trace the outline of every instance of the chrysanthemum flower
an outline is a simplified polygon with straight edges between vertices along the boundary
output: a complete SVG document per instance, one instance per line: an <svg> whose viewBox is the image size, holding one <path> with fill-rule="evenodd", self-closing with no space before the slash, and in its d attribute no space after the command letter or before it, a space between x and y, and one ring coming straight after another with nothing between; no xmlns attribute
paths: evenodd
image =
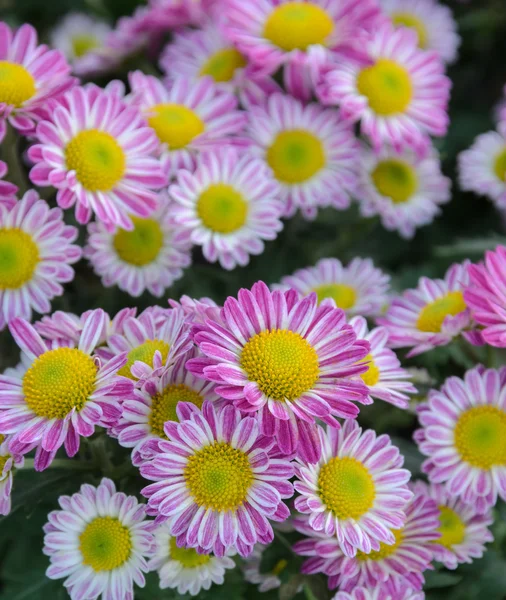
<svg viewBox="0 0 506 600"><path fill-rule="evenodd" d="M249 254L260 255L264 249L264 240L274 240L283 226L280 218L285 207L279 198L279 188L264 162L247 152L239 152L231 147L203 154L194 173L184 170L178 172L175 184L169 186L169 195L173 202L168 211L175 228L193 244L201 245L205 258L211 262L219 261L222 267L229 270L249 263Z"/></svg>
<svg viewBox="0 0 506 600"><path fill-rule="evenodd" d="M294 489L288 480L293 476L293 468L289 460L278 457L278 451L273 440L270 442L260 434L258 421L252 416L242 417L239 410L230 405L215 410L213 403L205 401L201 411L195 411L191 417L178 423L165 422L165 433L171 441L161 441L155 458L141 467L141 474L146 478L156 482L143 489L142 493L149 498L149 513L157 516L158 521L168 521L170 534L177 538L178 545L196 548L222 556L229 550L237 550L241 556L248 556L257 542L268 544L273 540L272 527L268 520L283 521L289 516L289 510L281 499L291 497Z"/></svg>
<svg viewBox="0 0 506 600"><path fill-rule="evenodd" d="M14 319L10 324L10 331L18 345L31 361L29 367L21 376L0 376L2 395L0 399L0 433L11 434L10 448L13 453L27 446L38 449L35 456L35 470L43 470L49 466L59 448L63 445L68 456L74 456L79 450L80 436L88 437L93 434L96 426L106 426L118 419L120 413L119 402L132 394L133 381L116 375L117 371L125 364L126 358L123 353L103 365L91 356L106 323L106 314L100 308L88 314L77 347L50 345L44 341L32 326L22 319Z"/></svg>
<svg viewBox="0 0 506 600"><path fill-rule="evenodd" d="M294 290L270 292L265 283L257 282L251 290L241 289L237 299L230 297L226 300L218 321L209 317L194 336L196 342L206 357L189 360L186 367L199 376L218 383L217 393L233 402L237 408L248 413L257 413L262 433L267 436L275 436L281 451L288 455L296 452L312 463L319 459L321 449L314 421L320 419L335 427L340 426L334 417L355 418L360 410L353 402L364 402L368 390L361 380L353 377L366 370L366 364L360 362L369 352L369 342L358 340L352 328L346 324L344 313L338 309L327 306L317 307L316 293L299 300Z"/></svg>
<svg viewBox="0 0 506 600"><path fill-rule="evenodd" d="M117 491L113 481L104 477L97 487L87 484L82 485L79 492L69 496L60 496L59 503L62 510L51 511L48 516L48 522L44 527L44 553L50 557L51 564L45 574L51 579L65 578L64 585L72 600L94 600L101 596L105 600L134 600L133 583L143 588L145 584L144 574L148 571L146 558L150 556L154 537L150 532L151 523L145 520L145 505L139 504L136 498Z"/></svg>
<svg viewBox="0 0 506 600"><path fill-rule="evenodd" d="M491 131L477 137L470 148L460 153L458 158L459 168L459 181L461 189L465 191L471 191L488 197L503 211L506 207L506 130L502 133Z"/></svg>
<svg viewBox="0 0 506 600"><path fill-rule="evenodd" d="M260 593L266 592L280 587L282 582L279 576L288 566L288 561L285 559L280 559L269 572L261 572L261 565L263 553L267 547L261 544L256 544L251 555L245 559L243 564L242 569L246 581L257 586Z"/></svg>
<svg viewBox="0 0 506 600"><path fill-rule="evenodd" d="M197 299L192 298L184 294L178 301L169 298L169 305L173 308L179 308L183 311L188 321L193 325L197 323L204 323L209 317L219 321L219 315L221 307L217 305L215 301L208 297L204 297Z"/></svg>
<svg viewBox="0 0 506 600"><path fill-rule="evenodd" d="M174 176L179 169L193 170L195 166L195 158L201 150L233 141L233 137L244 129L246 118L237 108L237 99L232 93L221 90L209 75L196 80L189 77L179 77L164 83L155 77L136 71L129 75L130 85L133 91L133 99L157 137L164 172L169 176Z"/></svg>
<svg viewBox="0 0 506 600"><path fill-rule="evenodd" d="M53 186L58 189L57 200L62 209L74 206L78 223L87 223L94 213L111 231L117 226L130 230L134 227L131 217L147 217L157 208L157 195L155 191L167 183L158 161L150 155L157 149L156 137L135 108L127 106L117 95L100 89L91 84L85 87L78 87L64 95L52 108L51 120L41 121L37 127L38 144L33 145L28 152L35 165L30 172L30 177L35 184L42 186Z"/></svg>
<svg viewBox="0 0 506 600"><path fill-rule="evenodd" d="M469 329L472 324L470 312L465 302L463 293L469 279L468 272L469 260L461 264L454 264L447 271L444 279L431 279L424 277L420 278L417 288L404 291L401 296L393 300L385 316L377 319L378 323L386 327L389 332L389 343L392 348L413 347L407 356L413 356L427 351L435 347L448 344L452 339L460 334L466 335L465 329Z"/></svg>
<svg viewBox="0 0 506 600"><path fill-rule="evenodd" d="M248 133L252 142L252 150L269 165L282 188L282 198L286 205L285 214L290 217L299 208L306 217L314 218L317 208L331 206L338 209L348 208L357 179L358 145L350 126L340 120L338 111L331 109L326 109L315 103L305 106L294 98L280 94L272 94L260 105L250 107Z"/></svg>
<svg viewBox="0 0 506 600"><path fill-rule="evenodd" d="M398 231L404 238L410 238L414 235L416 228L431 223L440 210L439 206L450 200L451 180L442 175L440 161L435 149L422 156L418 156L410 149L399 152L384 146L378 153L363 145L360 162L360 176L356 194L362 215L368 217L379 215L383 226L388 230Z"/></svg>
<svg viewBox="0 0 506 600"><path fill-rule="evenodd" d="M3 180L7 173L8 169L7 164L0 160L0 204L4 205L9 210L13 207L17 200L16 196L18 189L16 185L8 181Z"/></svg>
<svg viewBox="0 0 506 600"><path fill-rule="evenodd" d="M0 330L16 316L31 320L32 310L41 313L50 312L50 300L63 294L63 284L74 279L74 270L70 265L78 261L82 253L81 247L72 243L77 239L78 231L75 227L66 225L63 219L62 211L58 208L50 208L46 202L39 199L38 193L31 189L9 209L9 204L0 203Z"/></svg>
<svg viewBox="0 0 506 600"><path fill-rule="evenodd" d="M405 28L394 29L391 24L385 23L361 40L364 56L371 62L364 65L363 61L343 61L326 73L325 80L319 88L321 99L326 103L340 105L342 116L352 121L361 121L361 131L370 138L375 149L389 144L398 150L409 145L422 154L430 145L429 135L442 136L446 133L449 121L447 107L451 82L445 75L443 63L436 53L422 50L417 47L418 39L415 31Z"/></svg>
<svg viewBox="0 0 506 600"><path fill-rule="evenodd" d="M485 543L493 541L493 536L488 528L493 522L491 511L488 511L484 514L478 514L472 505L463 503L459 498L449 493L447 486L440 484L433 484L429 486L420 480L415 486L416 493L425 493L435 500L439 510L439 521L438 532L441 536L433 542L433 552L435 561L441 562L449 569L456 569L459 563L472 563L474 559L481 558L486 549Z"/></svg>
<svg viewBox="0 0 506 600"><path fill-rule="evenodd" d="M413 495L406 485L410 476L409 471L401 468L404 460L396 447L392 445L387 435L377 437L373 430L362 431L356 421L348 419L340 429L318 427L322 454L318 463L310 465L298 459L294 487L300 494L295 500L295 508L304 514L309 515L308 524L316 531L321 531L330 536L335 536L344 554L350 557L356 556L358 551L366 553L382 551L380 544L392 545L396 543L394 531L402 529L406 521L405 506Z"/></svg>
<svg viewBox="0 0 506 600"><path fill-rule="evenodd" d="M336 306L344 310L347 316L360 315L368 317L378 316L388 301L388 294L390 277L379 269L375 267L371 259L354 258L346 267L336 258L326 258L317 262L315 266L296 271L293 275L282 278L281 285L285 288L293 288L303 297L315 291L319 303L323 305Z"/></svg>
<svg viewBox="0 0 506 600"><path fill-rule="evenodd" d="M9 448L10 440L4 435L0 435L0 515L8 515L11 509L11 494L13 482L13 469L18 468L22 468L24 463L24 459L22 455L18 453L13 453Z"/></svg>
<svg viewBox="0 0 506 600"><path fill-rule="evenodd" d="M444 62L451 64L457 59L457 50L461 41L457 31L457 27L450 8L434 0L379 0L383 12L389 16L393 24L397 27L407 27L413 29L418 34L418 44L421 49L436 51Z"/></svg>
<svg viewBox="0 0 506 600"><path fill-rule="evenodd" d="M44 108L49 100L57 97L74 85L75 80L69 76L70 68L61 52L57 50L50 50L44 45L37 45L37 34L34 28L26 23L14 33L6 23L0 21L0 37L2 44L0 51L0 78L2 82L0 89L0 142L5 135L7 122L25 135L33 132Z"/></svg>
<svg viewBox="0 0 506 600"><path fill-rule="evenodd" d="M169 526L165 523L154 530L155 545L154 554L148 564L150 571L157 570L160 580L160 588L177 589L178 594L184 594L188 593L192 596L197 596L202 589L207 590L214 584L223 585L226 570L236 567L233 559L227 556L218 557L210 553L199 552L193 548L179 547L176 542L176 538L171 536Z"/></svg>
<svg viewBox="0 0 506 600"><path fill-rule="evenodd" d="M482 367L477 367L465 373L464 380L453 376L447 379L440 391L432 390L426 404L420 405L418 409L421 428L415 432L415 438L422 453L429 457L422 466L432 483L445 483L450 494L461 499L465 504L472 504L475 512L483 513L496 503L498 496L506 500L506 370L497 371L492 369L483 371Z"/></svg>

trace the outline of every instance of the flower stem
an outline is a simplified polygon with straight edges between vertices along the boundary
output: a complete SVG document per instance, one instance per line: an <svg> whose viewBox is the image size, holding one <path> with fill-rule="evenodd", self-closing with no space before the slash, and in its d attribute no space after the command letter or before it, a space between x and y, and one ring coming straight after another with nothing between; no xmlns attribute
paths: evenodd
<svg viewBox="0 0 506 600"><path fill-rule="evenodd" d="M84 461L75 459L54 459L49 466L49 468L59 468L71 470L92 470L96 467L94 464L88 461ZM34 458L25 458L23 467L20 468L26 470L34 468Z"/></svg>
<svg viewBox="0 0 506 600"><path fill-rule="evenodd" d="M13 127L8 123L6 135L2 143L2 157L7 164L8 168L7 179L19 187L19 195L22 196L29 188L29 184L24 166L23 166L19 148L19 136Z"/></svg>

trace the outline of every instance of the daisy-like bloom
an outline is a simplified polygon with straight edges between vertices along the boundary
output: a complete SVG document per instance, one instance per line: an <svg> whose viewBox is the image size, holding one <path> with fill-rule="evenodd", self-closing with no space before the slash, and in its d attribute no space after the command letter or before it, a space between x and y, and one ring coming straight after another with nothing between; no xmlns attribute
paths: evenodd
<svg viewBox="0 0 506 600"><path fill-rule="evenodd" d="M11 494L13 482L13 469L18 468L22 468L24 463L24 459L22 455L17 453L13 453L9 448L9 439L4 435L0 435L0 515L8 515L11 509Z"/></svg>
<svg viewBox="0 0 506 600"><path fill-rule="evenodd" d="M388 293L390 281L390 277L379 269L375 267L371 259L354 258L346 267L336 258L326 258L317 262L315 266L296 271L293 275L282 278L281 285L286 289L293 288L303 297L314 291L317 295L318 301L321 305L336 306L344 310L347 316L361 315L367 317L374 317L381 313L383 307L388 301Z"/></svg>
<svg viewBox="0 0 506 600"><path fill-rule="evenodd" d="M55 297L63 294L63 284L74 279L74 270L70 265L78 261L82 253L81 247L72 243L76 240L78 233L77 228L65 224L61 209L51 207L44 201L39 199L38 193L31 189L9 209L9 204L0 203L0 330L15 317L31 319L33 309L40 314L50 312L50 301Z"/></svg>
<svg viewBox="0 0 506 600"><path fill-rule="evenodd" d="M68 456L73 457L79 450L80 436L88 437L93 434L96 426L105 427L118 419L120 414L119 401L129 397L132 393L133 381L115 374L125 364L126 358L124 353L104 364L94 359L92 353L106 323L106 315L101 309L90 312L85 323L77 346L66 346L50 345L44 341L32 326L23 319L14 319L10 324L10 330L17 344L30 360L30 365L26 371L15 376L0 376L2 395L0 399L0 431L4 434L12 434L9 445L12 453L28 445L37 449L35 457L35 470L43 470L49 466L59 448L63 445Z"/></svg>
<svg viewBox="0 0 506 600"><path fill-rule="evenodd" d="M362 361L369 351L369 342L357 340L355 332L346 322L343 311L329 306L317 306L316 293L299 300L294 290L270 292L266 284L260 280L250 290L240 289L237 299L229 297L220 313L220 321L209 317L195 334L194 339L205 357L188 360L187 368L199 376L220 384L215 391L224 398L232 400L237 408L248 413L257 413L262 434L275 437L280 449L286 456L296 452L311 463L319 459L321 449L314 419L319 419L335 427L340 427L335 417L355 418L360 410L353 402L366 402L367 388L359 378L354 377L368 369Z"/></svg>
<svg viewBox="0 0 506 600"><path fill-rule="evenodd" d="M425 595L423 591L416 591L409 588L404 588L394 592L383 586L375 586L371 588L361 586L347 592L345 591L338 591L332 600L425 600Z"/></svg>
<svg viewBox="0 0 506 600"><path fill-rule="evenodd" d="M432 390L428 397L428 402L418 407L419 419L422 428L416 431L414 436L421 452L429 458L421 465L432 483L445 483L450 494L471 505L476 512L483 513L496 503L498 497L506 500L506 370L497 371L491 369L483 371L483 367L476 367L466 373L463 380L456 377L449 377L439 391Z"/></svg>
<svg viewBox="0 0 506 600"><path fill-rule="evenodd" d="M412 29L404 28L395 29L391 24L385 23L361 40L364 57L368 59L369 64L359 61L343 61L326 73L325 80L319 88L323 102L340 105L342 116L354 122L361 120L361 132L368 136L376 149L388 144L399 150L407 145L422 153L431 145L429 135L442 136L446 133L449 121L447 107L451 83L444 73L444 65L436 53L418 49L418 36Z"/></svg>
<svg viewBox="0 0 506 600"><path fill-rule="evenodd" d="M345 210L350 204L350 195L354 190L357 179L358 145L350 126L340 120L338 111L331 109L326 109L315 103L305 106L294 98L277 93L270 95L260 106L251 106L248 133L252 142L252 150L269 165L282 189L281 197L286 204L285 215L292 216L298 208L307 218L314 218L318 207L332 207Z"/></svg>
<svg viewBox="0 0 506 600"><path fill-rule="evenodd" d="M434 541L433 551L435 560L443 563L447 569L456 569L459 563L472 563L474 559L481 558L486 549L485 544L494 540L493 536L488 528L493 522L491 511L488 511L484 514L478 514L472 505L465 504L457 497L449 493L447 487L441 484L433 484L429 486L420 480L414 488L421 493L429 494L435 501L439 510L439 523L438 530L440 537Z"/></svg>
<svg viewBox="0 0 506 600"><path fill-rule="evenodd" d="M75 80L69 76L70 68L61 52L57 50L50 50L44 45L37 45L37 33L31 25L23 24L15 33L5 22L0 22L0 38L2 42L0 50L0 78L2 83L0 87L0 143L6 132L7 121L24 135L33 133L36 123L41 116L41 112L49 100L57 97L74 85Z"/></svg>
<svg viewBox="0 0 506 600"><path fill-rule="evenodd" d="M435 0L379 0L383 12L389 16L393 24L397 27L407 27L413 29L417 34L419 47L425 50L434 50L445 63L452 64L457 58L457 51L461 41L457 31L457 27L450 8L441 4Z"/></svg>
<svg viewBox="0 0 506 600"><path fill-rule="evenodd" d="M184 170L178 172L175 184L169 186L169 195L174 202L169 209L170 216L175 228L193 244L201 245L204 256L210 262L219 261L223 268L230 270L238 266L248 265L250 255L260 255L264 249L264 240L274 240L283 226L280 220L284 207L279 197L279 187L272 177L272 173L265 163L248 152L240 152L230 147L203 154L194 173Z"/></svg>
<svg viewBox="0 0 506 600"><path fill-rule="evenodd" d="M469 260L462 264L453 264L446 273L444 279L431 279L424 277L420 278L417 288L404 291L401 297L394 298L385 316L377 319L378 324L385 326L389 332L389 345L394 348L411 347L408 358L432 349L437 346L445 345L458 335L468 335L464 330L472 327L472 321L470 311L465 302L463 292L469 280L468 270Z"/></svg>
<svg viewBox="0 0 506 600"><path fill-rule="evenodd" d="M184 594L188 593L193 596L197 596L202 589L207 590L214 584L223 585L226 570L236 567L234 561L228 556L217 557L211 553L206 553L201 549L187 548L178 546L175 537L170 536L170 527L165 523L154 530L155 546L153 555L148 564L150 571L157 570L160 580L160 589L177 589L178 594Z"/></svg>
<svg viewBox="0 0 506 600"><path fill-rule="evenodd" d="M295 489L301 494L295 499L295 508L308 516L309 526L330 536L335 536L344 554L349 557L355 557L358 551L366 553L381 552L381 544L392 545L397 542L394 531L402 529L406 521L405 506L414 494L406 487L411 473L402 467L404 460L398 449L392 445L387 435L377 436L373 430L362 431L356 421L347 419L341 429L318 427L321 449L321 457L318 463L310 465L297 458Z"/></svg>
<svg viewBox="0 0 506 600"><path fill-rule="evenodd" d="M504 210L506 206L506 130L502 133L495 131L490 131L477 137L470 148L460 153L458 158L459 168L459 181L461 189L465 191L471 191L490 198L498 208Z"/></svg>
<svg viewBox="0 0 506 600"><path fill-rule="evenodd" d="M131 217L147 217L157 208L157 195L155 191L167 183L158 161L150 155L157 149L156 135L145 124L139 112L134 108L126 105L117 95L90 84L85 87L77 87L66 94L52 106L51 120L41 121L36 128L39 142L28 149L29 157L36 164L29 173L33 183L42 186L53 186L58 189L57 202L63 209L75 205L76 220L80 223L88 223L93 213L112 231L116 225L131 231L134 226Z"/></svg>
<svg viewBox="0 0 506 600"><path fill-rule="evenodd" d="M157 521L168 521L170 535L177 538L177 544L207 552L212 551L220 557L229 551L237 550L242 557L250 555L256 542L268 544L273 540L273 530L268 520L283 521L289 516L289 511L282 499L292 497L293 487L289 480L293 475L293 467L288 459L280 458L276 444L260 434L258 420L252 416L241 417L241 412L230 404L216 410L212 402L205 401L201 411L195 411L189 418L177 423L167 420L164 429L169 441L160 441L154 459L141 467L141 474L146 478L156 482L141 490L149 499L149 514L157 515Z"/></svg>
<svg viewBox="0 0 506 600"><path fill-rule="evenodd" d="M0 160L0 204L5 206L9 210L13 207L17 200L16 196L18 189L16 185L8 181L3 180L7 173L8 169L7 164Z"/></svg>
<svg viewBox="0 0 506 600"><path fill-rule="evenodd" d="M257 544L253 549L252 554L245 560L242 568L245 580L250 583L257 585L259 592L263 593L280 587L282 582L279 576L285 569L288 565L287 559L280 559L269 572L261 572L262 555L267 547L261 544Z"/></svg>
<svg viewBox="0 0 506 600"><path fill-rule="evenodd" d="M146 75L139 70L129 74L130 85L133 91L133 101L139 108L151 129L156 134L162 165L166 174L173 177L179 169L193 170L195 166L195 158L202 149L233 142L233 137L244 129L246 119L245 115L237 109L237 100L234 95L219 88L209 75L196 80L189 77L178 77L164 83L154 76Z"/></svg>
<svg viewBox="0 0 506 600"><path fill-rule="evenodd" d="M440 214L440 205L450 201L451 180L442 175L440 161L436 151L432 150L420 157L410 149L399 152L385 146L378 152L373 151L365 144L362 149L360 163L360 176L356 194L362 216L369 217L379 214L383 225L389 231L398 231L401 236L407 238L413 237L416 228L431 223L436 215Z"/></svg>
<svg viewBox="0 0 506 600"><path fill-rule="evenodd" d="M44 529L45 534L43 553L50 557L51 564L45 574L51 579L65 578L64 585L72 600L95 600L100 596L105 600L134 600L134 583L143 588L145 584L144 573L149 572L146 558L150 557L154 537L150 532L151 522L145 520L145 505L139 504L136 498L117 491L114 482L104 477L97 487L87 484L82 485L79 492L69 496L60 496L58 501L62 510L51 511Z"/></svg>

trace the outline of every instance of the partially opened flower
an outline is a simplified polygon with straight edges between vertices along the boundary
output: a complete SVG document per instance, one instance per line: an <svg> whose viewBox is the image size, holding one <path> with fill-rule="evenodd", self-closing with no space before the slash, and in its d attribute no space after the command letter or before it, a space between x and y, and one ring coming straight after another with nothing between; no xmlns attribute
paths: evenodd
<svg viewBox="0 0 506 600"><path fill-rule="evenodd" d="M288 566L288 561L283 558L276 562L270 571L262 571L262 558L265 551L268 547L261 544L256 544L251 555L245 559L242 568L244 575L246 581L255 585L260 593L266 592L280 587L282 582L279 576Z"/></svg>
<svg viewBox="0 0 506 600"><path fill-rule="evenodd" d="M13 207L17 200L16 196L18 189L16 185L10 182L3 179L7 174L8 168L6 163L0 160L0 204L5 206L9 210Z"/></svg>
<svg viewBox="0 0 506 600"><path fill-rule="evenodd" d="M0 514L5 516L9 514L11 509L11 495L13 483L13 473L14 469L23 467L24 463L24 459L21 453L13 453L9 448L10 439L4 435L0 435Z"/></svg>
<svg viewBox="0 0 506 600"><path fill-rule="evenodd" d="M45 573L49 579L66 579L63 583L72 600L95 600L100 596L105 600L134 600L134 583L143 588L145 584L144 573L148 572L147 559L150 555L154 536L150 533L151 523L145 520L145 505L139 504L136 498L117 491L114 482L104 477L97 487L87 484L81 486L80 491L70 496L59 496L60 509L49 513L48 522L44 527L44 553L50 558L51 564Z"/></svg>

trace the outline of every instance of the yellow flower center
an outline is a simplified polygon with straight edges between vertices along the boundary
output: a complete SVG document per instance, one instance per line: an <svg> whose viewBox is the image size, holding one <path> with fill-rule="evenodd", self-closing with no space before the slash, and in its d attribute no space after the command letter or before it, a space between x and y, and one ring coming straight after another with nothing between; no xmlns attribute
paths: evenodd
<svg viewBox="0 0 506 600"><path fill-rule="evenodd" d="M391 15L391 19L394 25L403 27L407 27L415 30L418 36L418 44L421 49L425 49L427 47L428 35L427 28L421 19L411 13L401 12L396 12Z"/></svg>
<svg viewBox="0 0 506 600"><path fill-rule="evenodd" d="M18 289L31 280L38 263L40 262L39 250L37 245L29 234L19 229L0 229L0 290L11 289Z"/></svg>
<svg viewBox="0 0 506 600"><path fill-rule="evenodd" d="M330 298L333 299L337 306L342 309L345 310L352 308L356 302L357 296L354 288L346 284L334 283L330 284L324 284L319 286L314 289L317 295L319 304L326 298Z"/></svg>
<svg viewBox="0 0 506 600"><path fill-rule="evenodd" d="M488 406L475 406L463 412L459 418L455 427L454 439L456 448L461 458L472 466L487 470L496 465L506 465L506 412L496 407Z"/></svg>
<svg viewBox="0 0 506 600"><path fill-rule="evenodd" d="M441 533L441 537L434 541L433 543L439 544L451 550L455 545L460 544L464 541L466 533L466 528L464 523L458 514L453 510L445 506L439 506L440 514L440 525L437 531Z"/></svg>
<svg viewBox="0 0 506 600"><path fill-rule="evenodd" d="M79 537L80 545L80 549L83 559L83 564L91 567L95 572L106 571L111 571L118 568L128 560L131 554L132 548L132 542L129 529L123 525L118 519L111 517L98 517L89 523Z"/></svg>
<svg viewBox="0 0 506 600"><path fill-rule="evenodd" d="M96 37L92 35L80 34L82 35L77 35L72 38L72 47L74 55L78 58L83 56L92 50L97 48L100 45Z"/></svg>
<svg viewBox="0 0 506 600"><path fill-rule="evenodd" d="M411 165L404 161L395 159L389 159L379 162L371 174L372 180L378 192L382 195L391 199L394 204L399 204L407 202L417 190L418 186L418 179L416 171Z"/></svg>
<svg viewBox="0 0 506 600"><path fill-rule="evenodd" d="M373 359L371 354L368 354L361 362L369 361L368 370L361 374L360 376L364 382L368 386L372 386L376 385L380 378L380 371Z"/></svg>
<svg viewBox="0 0 506 600"><path fill-rule="evenodd" d="M247 62L243 55L232 47L220 50L213 54L204 64L201 68L199 74L201 76L209 75L217 82L228 82L233 78L236 70L245 67Z"/></svg>
<svg viewBox="0 0 506 600"><path fill-rule="evenodd" d="M242 195L232 186L225 184L212 184L198 198L196 209L197 213L205 227L215 232L224 234L233 232L241 228L246 222L248 211L248 204Z"/></svg>
<svg viewBox="0 0 506 600"><path fill-rule="evenodd" d="M8 454L6 455L0 456L0 478L2 477L2 473L6 463L11 456L12 455ZM1 478L0 480L1 482Z"/></svg>
<svg viewBox="0 0 506 600"><path fill-rule="evenodd" d="M416 326L420 331L436 333L440 332L445 319L448 315L455 316L467 309L462 292L458 291L454 291L448 293L444 296L435 300L424 307L420 313L417 321Z"/></svg>
<svg viewBox="0 0 506 600"><path fill-rule="evenodd" d="M315 44L325 45L328 37L333 31L334 27L333 20L324 9L315 4L292 1L278 6L271 12L266 21L263 34L266 39L285 51L291 51L297 49L304 50Z"/></svg>
<svg viewBox="0 0 506 600"><path fill-rule="evenodd" d="M198 393L184 384L172 384L165 388L162 393L156 394L153 398L149 423L153 434L161 438L168 439L163 428L165 422L170 421L179 422L176 411L177 404L180 402L190 402L199 408L203 405L204 398Z"/></svg>
<svg viewBox="0 0 506 600"><path fill-rule="evenodd" d="M297 333L289 330L274 329L261 332L252 337L245 345L241 354L240 365L250 380L256 382L260 390L268 397L279 401L296 399L313 387L319 376L319 363L318 354L308 342Z"/></svg>
<svg viewBox="0 0 506 600"><path fill-rule="evenodd" d="M113 239L113 245L119 257L125 262L137 266L144 266L155 261L159 254L164 242L164 236L159 223L153 219L145 219L132 217L134 228L132 231L128 231L120 229L115 235Z"/></svg>
<svg viewBox="0 0 506 600"><path fill-rule="evenodd" d="M266 159L278 180L282 182L292 184L307 181L320 171L325 166L326 160L323 145L320 139L313 134L304 130L290 130L279 133L272 144L267 150Z"/></svg>
<svg viewBox="0 0 506 600"><path fill-rule="evenodd" d="M401 544L403 540L403 529L397 530L391 530L395 537L395 541L394 544L389 545L380 541L380 547L379 551L373 551L368 554L361 551L358 551L356 556L359 561L365 561L369 560L378 561L387 558L392 555L395 554L398 548Z"/></svg>
<svg viewBox="0 0 506 600"><path fill-rule="evenodd" d="M36 81L29 71L19 64L3 60L0 60L0 102L19 108L36 94Z"/></svg>
<svg viewBox="0 0 506 600"><path fill-rule="evenodd" d="M125 173L126 167L126 157L122 148L111 134L95 129L80 131L65 147L65 157L67 168L76 172L77 179L87 191L109 191L121 180Z"/></svg>
<svg viewBox="0 0 506 600"><path fill-rule="evenodd" d="M119 375L127 377L133 380L137 379L130 372L131 368L136 361L141 361L152 367L154 355L157 350L160 351L163 363L167 358L170 348L169 344L162 340L155 339L153 340L147 340L142 344L137 347L130 350L127 356L127 362L118 372Z"/></svg>
<svg viewBox="0 0 506 600"><path fill-rule="evenodd" d="M348 457L341 458L335 457L321 467L318 479L318 493L322 501L335 516L341 519L358 519L372 507L375 497L375 486L371 475L366 467L356 459Z"/></svg>
<svg viewBox="0 0 506 600"><path fill-rule="evenodd" d="M404 112L410 103L413 95L413 91L410 74L404 67L388 59L380 59L373 65L362 69L357 80L358 92L367 98L371 109L379 115L391 115Z"/></svg>
<svg viewBox="0 0 506 600"><path fill-rule="evenodd" d="M244 503L249 489L253 481L253 475L248 457L244 452L231 446L225 442L214 442L190 456L184 471L184 477L188 489L198 506L202 506L218 511L235 510Z"/></svg>
<svg viewBox="0 0 506 600"><path fill-rule="evenodd" d="M170 558L178 562L186 569L193 569L207 564L211 559L211 554L199 554L194 548L182 548L178 547L175 538L170 538L169 543L169 550Z"/></svg>
<svg viewBox="0 0 506 600"><path fill-rule="evenodd" d="M26 403L31 410L39 416L49 419L62 419L74 409L80 411L94 391L97 372L97 366L91 357L77 348L68 348L64 347L48 351L36 358L23 377L23 392Z"/></svg>
<svg viewBox="0 0 506 600"><path fill-rule="evenodd" d="M183 105L171 103L154 105L150 110L151 115L148 119L148 123L155 131L160 141L167 144L172 149L179 149L185 147L196 137L205 131L205 124L199 116L192 110Z"/></svg>
<svg viewBox="0 0 506 600"><path fill-rule="evenodd" d="M506 181L506 146L496 157L494 163L494 171L498 178L502 181Z"/></svg>

